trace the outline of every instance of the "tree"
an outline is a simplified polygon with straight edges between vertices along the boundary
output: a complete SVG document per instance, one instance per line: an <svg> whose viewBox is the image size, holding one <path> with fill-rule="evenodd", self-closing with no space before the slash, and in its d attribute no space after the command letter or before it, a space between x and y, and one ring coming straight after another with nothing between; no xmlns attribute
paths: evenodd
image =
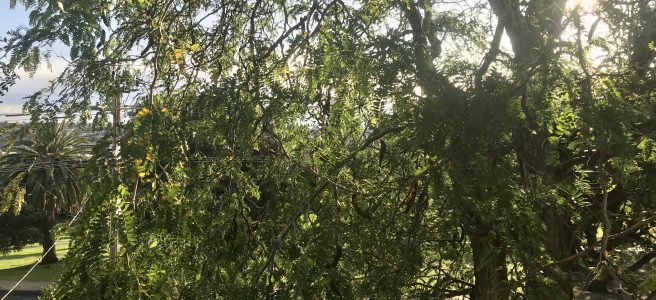
<svg viewBox="0 0 656 300"><path fill-rule="evenodd" d="M2 234L0 237L0 253L5 254L14 251L18 251L27 245L34 243L39 243L42 239L42 237L39 225L43 219L42 215L28 210L28 207L24 207L20 214L16 215L12 212L7 212L0 215L0 231Z"/></svg>
<svg viewBox="0 0 656 300"><path fill-rule="evenodd" d="M79 161L84 159L87 147L78 132L67 127L67 123L63 122L59 123L47 122L32 125L25 136L9 147L6 154L0 157L0 171L6 184L0 204L0 212L4 214L11 210L17 215L28 210L38 215L39 220L35 222L42 237L43 255L42 263L46 264L58 261L53 240L50 231L56 223L57 216L68 214L80 207L81 197L81 191L79 185ZM23 221L23 226L28 228L33 226ZM12 219L7 216L7 221Z"/></svg>
<svg viewBox="0 0 656 300"><path fill-rule="evenodd" d="M105 108L129 91L140 108L124 128L118 157L104 146L96 148L87 180L94 190L87 212L73 233L72 258L61 282L48 295L54 298L131 298L164 296L182 298L442 298L467 296L471 299L572 299L573 283L610 273L623 279L631 292L644 294L650 287L618 272L620 256L635 263L649 261L655 245L650 230L656 218L651 189L654 167L652 140L654 91L653 6L647 1L601 1L590 9L565 0L415 1L185 1L165 0L105 2L104 1L21 1L34 10L34 27L10 32L4 50L11 54L9 66L31 70L46 58L47 48L57 40L70 46L71 64L50 90L33 96L27 107L35 114L86 111L94 98ZM106 258L107 245L118 239L122 252L113 260ZM630 258L620 249L634 245L645 259ZM592 49L602 54L593 60Z"/></svg>

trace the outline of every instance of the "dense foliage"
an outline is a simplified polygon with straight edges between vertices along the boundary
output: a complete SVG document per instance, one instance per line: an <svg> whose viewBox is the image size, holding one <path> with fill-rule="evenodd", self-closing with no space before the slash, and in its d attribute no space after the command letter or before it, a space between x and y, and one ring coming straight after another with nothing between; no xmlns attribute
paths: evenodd
<svg viewBox="0 0 656 300"><path fill-rule="evenodd" d="M32 211L27 207L26 207L17 215L12 212L7 212L0 215L0 254L5 254L13 251L17 251L21 249L25 246L34 243L41 243L42 237L39 225L43 219L43 215Z"/></svg>
<svg viewBox="0 0 656 300"><path fill-rule="evenodd" d="M654 151L656 3L645 0L628 1L598 0L592 7L563 0L416 1L400 0L341 1L145 0L21 0L31 11L29 28L9 32L3 50L10 55L9 66L32 71L49 59L49 47L59 42L70 47L70 65L48 90L35 94L26 106L38 120L62 111L72 115L80 112L84 123L94 102L105 109L93 121L102 128L116 98L135 100L140 109L121 127L120 152L111 152L111 136L98 144L84 176L93 193L73 231L67 270L47 297L73 299L110 298L312 298L408 298L437 299L461 296L477 299L571 299L575 283L594 288L596 282L622 282L627 293L646 294L654 289L654 276L634 276L654 255ZM119 254L110 258L108 246L118 239Z"/></svg>
<svg viewBox="0 0 656 300"><path fill-rule="evenodd" d="M5 63L0 62L0 96L3 96L8 90L10 86L14 85L17 78L17 76L11 68Z"/></svg>

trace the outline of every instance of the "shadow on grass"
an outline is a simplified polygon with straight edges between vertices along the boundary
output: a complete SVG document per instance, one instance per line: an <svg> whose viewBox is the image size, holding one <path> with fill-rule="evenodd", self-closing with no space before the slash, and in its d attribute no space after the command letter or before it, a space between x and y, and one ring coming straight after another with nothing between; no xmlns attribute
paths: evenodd
<svg viewBox="0 0 656 300"><path fill-rule="evenodd" d="M38 299L38 298L41 294L41 292L31 291L14 291L5 299L8 300L27 300ZM0 288L0 297L5 295L7 291L5 290L1 290Z"/></svg>
<svg viewBox="0 0 656 300"><path fill-rule="evenodd" d="M32 253L28 253L24 254L10 254L5 256L1 258L0 259L19 259L32 256L36 256L35 262L37 258L38 260L38 255L36 255Z"/></svg>
<svg viewBox="0 0 656 300"><path fill-rule="evenodd" d="M28 281L52 281L56 280L63 270L63 265L61 261L56 263L44 265L38 265L28 276L25 280ZM0 270L0 280L18 280L32 267L33 263L31 264L8 269Z"/></svg>

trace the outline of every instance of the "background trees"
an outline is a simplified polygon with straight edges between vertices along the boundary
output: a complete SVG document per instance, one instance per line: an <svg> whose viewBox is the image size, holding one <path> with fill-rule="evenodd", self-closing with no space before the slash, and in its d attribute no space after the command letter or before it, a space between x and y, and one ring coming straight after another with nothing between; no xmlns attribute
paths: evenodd
<svg viewBox="0 0 656 300"><path fill-rule="evenodd" d="M50 231L56 223L57 215L68 214L80 208L82 194L79 185L79 161L84 159L87 148L84 144L84 139L75 131L67 128L66 123L49 122L34 124L28 129L27 134L7 148L7 153L0 157L0 172L3 184L3 196L0 203L0 211L7 223L4 229L23 226L19 230L27 231L34 227L38 228L42 238L43 252L45 256L42 262L47 264L57 261L56 251ZM5 216L10 211L15 215L22 215L18 217Z"/></svg>
<svg viewBox="0 0 656 300"><path fill-rule="evenodd" d="M565 0L497 1L219 1L83 1L23 1L35 10L32 28L10 32L4 50L11 53L10 66L32 69L43 59L42 49L58 40L70 46L72 63L54 84L58 93L35 96L27 106L35 113L86 111L94 98L105 107L128 91L142 108L124 127L119 157L108 151L107 140L97 148L86 178L95 191L75 232L69 269L50 296L68 298L136 297L157 294L183 298L233 297L330 298L397 297L442 298L465 295L478 299L565 299L573 297L573 282L584 285L597 275L601 281L619 277L632 294L651 291L649 282L619 271L637 260L622 264L628 246L638 247L637 255L649 255L653 247L652 139L654 75L652 40L653 1L601 1L588 8ZM116 260L106 258L107 244L118 239L122 248Z"/></svg>

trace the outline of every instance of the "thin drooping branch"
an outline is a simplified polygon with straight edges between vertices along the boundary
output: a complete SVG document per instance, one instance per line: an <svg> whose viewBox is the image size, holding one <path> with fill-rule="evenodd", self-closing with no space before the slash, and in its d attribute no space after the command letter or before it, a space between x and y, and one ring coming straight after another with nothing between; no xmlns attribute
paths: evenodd
<svg viewBox="0 0 656 300"><path fill-rule="evenodd" d="M597 247L601 245L602 241L599 241L590 247L589 247L584 250L565 258L561 260L550 263L536 268L528 272L527 271L526 279L534 276L540 272L546 269L555 267L563 265L575 260L582 258L594 252ZM656 220L656 215L652 214L652 216L636 223L625 230L616 234L608 236L608 241L610 241L626 237L634 233L640 229L648 225Z"/></svg>
<svg viewBox="0 0 656 300"><path fill-rule="evenodd" d="M319 197L324 190L330 185L330 181L324 180L305 200L298 211L292 216L285 227L276 238L276 240L269 248L267 258L262 266L258 270L253 279L252 284L254 287L259 283L259 279L272 262L283 241L289 233L299 217L307 211L309 204ZM329 176L333 176L354 159L357 155L359 153L370 146L376 141L390 134L401 132L405 127L392 127L373 134L363 142L363 144L344 158L328 171Z"/></svg>
<svg viewBox="0 0 656 300"><path fill-rule="evenodd" d="M155 55L153 59L153 78L149 86L148 98L149 108L153 110L154 100L154 96L156 84L159 76L159 61L162 50L163 34L162 28L163 22L167 15L172 4L172 1L169 1L166 5L163 13L158 20L156 24L157 27L156 30L158 33L157 38L157 42L155 42Z"/></svg>
<svg viewBox="0 0 656 300"><path fill-rule="evenodd" d="M302 16L297 23L286 31L282 33L274 43L270 45L266 51L262 55L257 58L259 60L263 60L269 57L275 50L278 47L295 31L301 29L305 25L306 21L312 17L318 8L316 1L306 15Z"/></svg>

